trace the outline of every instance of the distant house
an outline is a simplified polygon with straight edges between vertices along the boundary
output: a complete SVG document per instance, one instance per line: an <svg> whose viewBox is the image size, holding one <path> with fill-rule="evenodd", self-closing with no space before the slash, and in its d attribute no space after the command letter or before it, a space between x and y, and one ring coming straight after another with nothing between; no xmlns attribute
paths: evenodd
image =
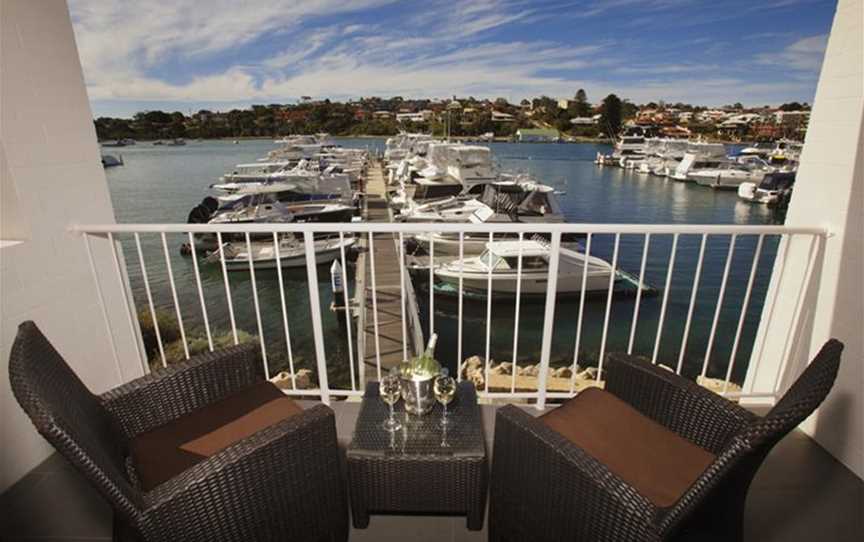
<svg viewBox="0 0 864 542"><path fill-rule="evenodd" d="M559 109L566 110L570 108L575 102L575 101L570 99L564 98L557 100L557 104L559 108Z"/></svg>
<svg viewBox="0 0 864 542"><path fill-rule="evenodd" d="M560 134L558 130L554 129L540 129L536 128L530 129L523 128L516 131L516 136L518 141L523 142L556 142L560 140Z"/></svg>
<svg viewBox="0 0 864 542"><path fill-rule="evenodd" d="M427 121L431 118L432 112L428 110L424 110L424 111L408 113L400 113L396 114L396 118L397 122L423 122Z"/></svg>
<svg viewBox="0 0 864 542"><path fill-rule="evenodd" d="M733 115L719 124L718 129L725 134L742 136L749 131L751 125L761 120L761 115L754 113L743 113L741 114Z"/></svg>
<svg viewBox="0 0 864 542"><path fill-rule="evenodd" d="M664 137L679 138L689 138L691 134L691 131L685 127L678 125L673 126L665 126L661 128L660 132Z"/></svg>
<svg viewBox="0 0 864 542"><path fill-rule="evenodd" d="M788 125L798 125L805 124L809 121L810 113L809 111L778 111L774 113L774 119L777 124Z"/></svg>
<svg viewBox="0 0 864 542"><path fill-rule="evenodd" d="M571 124L575 126L592 126L598 123L599 119L592 116L593 117L575 117L570 120Z"/></svg>
<svg viewBox="0 0 864 542"><path fill-rule="evenodd" d="M493 110L491 113L491 120L494 122L512 122L515 120L513 115L499 111Z"/></svg>
<svg viewBox="0 0 864 542"><path fill-rule="evenodd" d="M394 117L394 114L390 111L382 110L378 110L380 111L375 111L373 115L375 119L390 119Z"/></svg>

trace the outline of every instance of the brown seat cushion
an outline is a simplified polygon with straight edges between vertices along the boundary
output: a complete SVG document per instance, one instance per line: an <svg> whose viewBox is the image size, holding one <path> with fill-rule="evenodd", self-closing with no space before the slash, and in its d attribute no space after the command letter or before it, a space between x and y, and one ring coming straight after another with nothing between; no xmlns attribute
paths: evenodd
<svg viewBox="0 0 864 542"><path fill-rule="evenodd" d="M714 455L655 422L612 394L597 388L589 388L557 408L539 417L540 421L566 438L605 465L615 474L659 507L671 507L715 459Z"/></svg>
<svg viewBox="0 0 864 542"><path fill-rule="evenodd" d="M132 462L142 489L147 491L174 477L222 449L254 433L303 411L299 406L268 381L263 382L228 396L169 423L137 436L131 443Z"/></svg>

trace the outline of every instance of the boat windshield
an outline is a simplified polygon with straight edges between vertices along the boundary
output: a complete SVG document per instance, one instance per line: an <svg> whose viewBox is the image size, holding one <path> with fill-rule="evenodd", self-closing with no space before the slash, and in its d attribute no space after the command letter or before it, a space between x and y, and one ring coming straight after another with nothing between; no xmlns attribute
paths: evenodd
<svg viewBox="0 0 864 542"><path fill-rule="evenodd" d="M487 269L491 268L493 269L498 266L502 259L488 250L486 250L479 256L480 260Z"/></svg>
<svg viewBox="0 0 864 542"><path fill-rule="evenodd" d="M758 188L764 190L784 190L792 186L795 180L795 175L791 173L770 173L764 177Z"/></svg>
<svg viewBox="0 0 864 542"><path fill-rule="evenodd" d="M543 216L553 210L548 199L548 192L533 191L519 204L518 209L520 214L528 216Z"/></svg>

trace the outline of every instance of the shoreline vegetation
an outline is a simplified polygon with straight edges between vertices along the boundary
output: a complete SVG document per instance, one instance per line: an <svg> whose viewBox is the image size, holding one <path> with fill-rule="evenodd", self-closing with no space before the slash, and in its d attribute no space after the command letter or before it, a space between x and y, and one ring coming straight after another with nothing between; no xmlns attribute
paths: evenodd
<svg viewBox="0 0 864 542"><path fill-rule="evenodd" d="M98 139L104 143L126 140L151 141L180 138L214 140L277 139L288 135L326 133L339 137L374 138L391 136L401 132L429 133L434 137L473 141L512 141L522 139L519 134L528 130L534 140L593 143L610 142L626 123L634 123L646 128L652 135L732 143L783 138L803 139L810 108L808 104L790 103L774 106L745 107L737 103L716 108L682 103L651 102L637 105L612 93L593 105L581 88L572 98L556 99L545 96L513 103L503 98L490 99L456 98L440 100L373 97L341 102L303 97L298 103L258 105L227 111L169 112L157 110L137 112L130 118L98 117L94 122Z"/></svg>

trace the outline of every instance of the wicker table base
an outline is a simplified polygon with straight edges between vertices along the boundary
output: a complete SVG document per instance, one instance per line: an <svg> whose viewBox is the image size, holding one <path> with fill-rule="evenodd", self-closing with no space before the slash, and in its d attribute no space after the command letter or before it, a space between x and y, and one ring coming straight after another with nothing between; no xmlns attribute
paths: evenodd
<svg viewBox="0 0 864 542"><path fill-rule="evenodd" d="M468 529L480 530L483 524L488 482L487 454L479 410L473 385L466 382L459 385L456 398L448 409L450 423L445 432L439 425L443 413L439 404L426 416L406 415L401 402L396 406L398 419L402 422L402 429L392 434L382 429L381 424L388 414L388 408L378 397L378 383L368 383L352 441L347 452L352 516L355 529L368 527L369 513L466 515Z"/></svg>

